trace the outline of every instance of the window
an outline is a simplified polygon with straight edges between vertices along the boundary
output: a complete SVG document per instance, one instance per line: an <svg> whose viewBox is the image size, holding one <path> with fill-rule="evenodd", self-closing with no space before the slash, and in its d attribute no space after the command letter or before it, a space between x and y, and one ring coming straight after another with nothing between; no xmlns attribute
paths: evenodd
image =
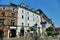
<svg viewBox="0 0 60 40"><path fill-rule="evenodd" d="M2 12L2 16L5 16L5 12Z"/></svg>
<svg viewBox="0 0 60 40"><path fill-rule="evenodd" d="M2 19L0 19L0 25L3 25L4 24L4 20Z"/></svg>
<svg viewBox="0 0 60 40"><path fill-rule="evenodd" d="M29 16L28 19L29 21Z"/></svg>
<svg viewBox="0 0 60 40"><path fill-rule="evenodd" d="M3 22L3 19L0 19L0 22Z"/></svg>
<svg viewBox="0 0 60 40"><path fill-rule="evenodd" d="M25 10L22 10L22 14L24 11Z"/></svg>
<svg viewBox="0 0 60 40"><path fill-rule="evenodd" d="M33 20L34 22L34 17Z"/></svg>
<svg viewBox="0 0 60 40"><path fill-rule="evenodd" d="M34 17L34 12L33 15Z"/></svg>
<svg viewBox="0 0 60 40"><path fill-rule="evenodd" d="M14 26L15 20L10 20L10 25L13 26Z"/></svg>
<svg viewBox="0 0 60 40"><path fill-rule="evenodd" d="M14 21L16 20L12 20L10 21Z"/></svg>
<svg viewBox="0 0 60 40"><path fill-rule="evenodd" d="M22 23L22 27L23 25L25 23Z"/></svg>
<svg viewBox="0 0 60 40"><path fill-rule="evenodd" d="M29 12L26 13L29 15Z"/></svg>
<svg viewBox="0 0 60 40"><path fill-rule="evenodd" d="M22 14L22 20L24 18Z"/></svg>
<svg viewBox="0 0 60 40"><path fill-rule="evenodd" d="M29 22L28 25L29 27Z"/></svg>
<svg viewBox="0 0 60 40"><path fill-rule="evenodd" d="M15 10L15 8L12 9Z"/></svg>
<svg viewBox="0 0 60 40"><path fill-rule="evenodd" d="M14 26L14 22L10 22L10 25L13 26Z"/></svg>
<svg viewBox="0 0 60 40"><path fill-rule="evenodd" d="M38 16L37 17L38 19Z"/></svg>
<svg viewBox="0 0 60 40"><path fill-rule="evenodd" d="M15 16L15 13L12 13L12 16Z"/></svg>
<svg viewBox="0 0 60 40"><path fill-rule="evenodd" d="M5 7L2 8L5 9Z"/></svg>

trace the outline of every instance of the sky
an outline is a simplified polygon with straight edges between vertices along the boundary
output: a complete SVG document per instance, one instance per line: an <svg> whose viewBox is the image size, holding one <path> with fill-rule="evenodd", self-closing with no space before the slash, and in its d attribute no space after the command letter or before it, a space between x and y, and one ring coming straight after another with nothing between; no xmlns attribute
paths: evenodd
<svg viewBox="0 0 60 40"><path fill-rule="evenodd" d="M24 3L25 5L29 5L30 8L34 8L35 10L40 9L41 9L46 16L51 19L52 19L53 24L54 22L55 27L60 27L60 0L0 0L0 4L4 5L8 5L10 2L16 4L16 5L20 5L20 3Z"/></svg>

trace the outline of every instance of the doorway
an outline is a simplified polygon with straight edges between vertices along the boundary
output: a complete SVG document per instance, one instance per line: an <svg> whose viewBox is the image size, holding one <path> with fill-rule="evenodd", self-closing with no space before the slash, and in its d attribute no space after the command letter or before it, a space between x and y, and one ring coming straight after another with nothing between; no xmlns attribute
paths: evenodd
<svg viewBox="0 0 60 40"><path fill-rule="evenodd" d="M9 37L16 37L16 29L10 29Z"/></svg>
<svg viewBox="0 0 60 40"><path fill-rule="evenodd" d="M24 28L22 27L20 31L20 36L24 36Z"/></svg>

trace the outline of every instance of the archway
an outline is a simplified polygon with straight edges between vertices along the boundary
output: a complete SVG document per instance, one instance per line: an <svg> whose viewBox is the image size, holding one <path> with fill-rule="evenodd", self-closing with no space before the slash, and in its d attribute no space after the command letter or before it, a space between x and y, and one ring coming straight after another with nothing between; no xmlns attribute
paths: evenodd
<svg viewBox="0 0 60 40"><path fill-rule="evenodd" d="M10 29L10 32L9 37L16 37L16 29Z"/></svg>
<svg viewBox="0 0 60 40"><path fill-rule="evenodd" d="M24 36L24 28L22 27L20 31L20 36Z"/></svg>

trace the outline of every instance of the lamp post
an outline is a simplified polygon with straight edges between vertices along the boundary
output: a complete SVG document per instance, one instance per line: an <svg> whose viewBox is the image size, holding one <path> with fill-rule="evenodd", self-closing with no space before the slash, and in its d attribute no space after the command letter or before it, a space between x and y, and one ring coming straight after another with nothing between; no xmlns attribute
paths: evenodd
<svg viewBox="0 0 60 40"><path fill-rule="evenodd" d="M42 34L44 37L44 31L45 33L44 29L46 26L46 22L41 22L42 30Z"/></svg>

